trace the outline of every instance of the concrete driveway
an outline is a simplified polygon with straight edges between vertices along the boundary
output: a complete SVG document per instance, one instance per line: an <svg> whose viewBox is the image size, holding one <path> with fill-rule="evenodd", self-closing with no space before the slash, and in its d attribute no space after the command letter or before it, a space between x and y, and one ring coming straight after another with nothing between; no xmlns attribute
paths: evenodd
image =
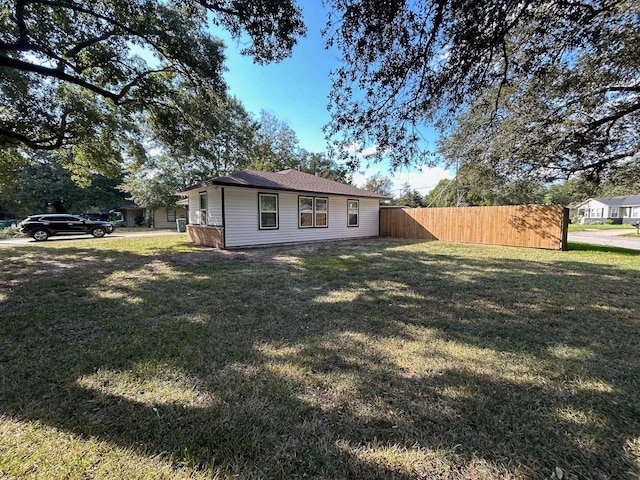
<svg viewBox="0 0 640 480"><path fill-rule="evenodd" d="M640 238L632 237L625 237L619 236L628 233L635 233L636 229L608 230L597 230L587 230L579 232L568 232L568 242L576 242L624 248L638 250L640 250Z"/></svg>

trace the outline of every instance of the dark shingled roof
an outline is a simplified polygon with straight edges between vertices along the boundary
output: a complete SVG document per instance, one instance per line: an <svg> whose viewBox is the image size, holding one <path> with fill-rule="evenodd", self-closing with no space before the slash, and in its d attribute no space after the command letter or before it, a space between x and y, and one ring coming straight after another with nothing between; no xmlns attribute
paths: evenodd
<svg viewBox="0 0 640 480"><path fill-rule="evenodd" d="M609 206L636 206L640 205L640 193L639 195L625 196L616 197L608 198L594 198L594 200Z"/></svg>
<svg viewBox="0 0 640 480"><path fill-rule="evenodd" d="M383 195L331 180L295 170L289 169L277 172L270 172L247 170L205 181L203 184L193 186L181 191L181 193L208 185L234 186L239 187L268 189L273 190L299 191L303 192L383 199L390 198Z"/></svg>

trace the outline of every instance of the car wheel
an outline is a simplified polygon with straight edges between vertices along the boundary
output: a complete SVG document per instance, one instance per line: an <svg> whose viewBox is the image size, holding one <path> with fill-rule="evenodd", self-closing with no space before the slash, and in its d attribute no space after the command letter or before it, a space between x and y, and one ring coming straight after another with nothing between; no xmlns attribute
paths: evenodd
<svg viewBox="0 0 640 480"><path fill-rule="evenodd" d="M47 240L49 236L49 232L43 229L37 229L33 231L31 235L34 240L37 241L45 241Z"/></svg>
<svg viewBox="0 0 640 480"><path fill-rule="evenodd" d="M105 229L101 227L95 227L91 232L94 237L99 238L103 237L105 234Z"/></svg>

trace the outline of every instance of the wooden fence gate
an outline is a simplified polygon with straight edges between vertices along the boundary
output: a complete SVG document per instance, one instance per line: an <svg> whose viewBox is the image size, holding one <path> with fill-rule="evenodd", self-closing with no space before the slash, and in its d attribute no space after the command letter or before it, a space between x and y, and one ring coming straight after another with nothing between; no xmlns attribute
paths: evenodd
<svg viewBox="0 0 640 480"><path fill-rule="evenodd" d="M380 236L438 240L465 243L472 243L563 250L567 250L567 232L569 220L569 210L560 205L520 205L516 206L426 208L380 207Z"/></svg>

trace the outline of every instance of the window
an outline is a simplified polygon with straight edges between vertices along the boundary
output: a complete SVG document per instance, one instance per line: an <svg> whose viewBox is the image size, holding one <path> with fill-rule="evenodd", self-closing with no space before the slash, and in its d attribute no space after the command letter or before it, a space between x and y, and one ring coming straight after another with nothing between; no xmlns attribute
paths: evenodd
<svg viewBox="0 0 640 480"><path fill-rule="evenodd" d="M199 195L199 213L200 211L199 218L199 224L202 225L207 225L207 193L202 191Z"/></svg>
<svg viewBox="0 0 640 480"><path fill-rule="evenodd" d="M327 227L327 219L328 211L327 213L328 202L328 198L314 198L315 206L315 227Z"/></svg>
<svg viewBox="0 0 640 480"><path fill-rule="evenodd" d="M313 227L313 197L299 197L299 228L306 228Z"/></svg>
<svg viewBox="0 0 640 480"><path fill-rule="evenodd" d="M278 229L278 194L267 194L259 193L259 216L260 214L259 225L259 229Z"/></svg>
<svg viewBox="0 0 640 480"><path fill-rule="evenodd" d="M167 222L175 222L176 220L176 209L171 207L169 207L166 209L167 215Z"/></svg>
<svg viewBox="0 0 640 480"><path fill-rule="evenodd" d="M631 216L631 217L636 218L640 217L640 207L632 207Z"/></svg>
<svg viewBox="0 0 640 480"><path fill-rule="evenodd" d="M299 228L326 228L328 225L328 199L324 197L299 196Z"/></svg>
<svg viewBox="0 0 640 480"><path fill-rule="evenodd" d="M359 200L347 200L348 208L348 227L355 227L359 226Z"/></svg>
<svg viewBox="0 0 640 480"><path fill-rule="evenodd" d="M618 217L619 213L619 211L618 207L611 207L610 212L610 217L614 218Z"/></svg>

